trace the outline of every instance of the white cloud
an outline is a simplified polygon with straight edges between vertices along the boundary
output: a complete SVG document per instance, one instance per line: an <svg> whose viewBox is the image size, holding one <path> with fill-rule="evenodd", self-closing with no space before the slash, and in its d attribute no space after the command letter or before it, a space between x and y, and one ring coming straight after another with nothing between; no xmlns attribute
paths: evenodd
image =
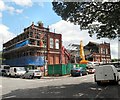
<svg viewBox="0 0 120 100"><path fill-rule="evenodd" d="M3 11L5 9L5 5L3 1L1 0L0 1L0 11Z"/></svg>
<svg viewBox="0 0 120 100"><path fill-rule="evenodd" d="M6 6L6 10L7 10L12 14L17 13L15 14L19 14L23 12L23 9L15 9L14 7L10 6Z"/></svg>
<svg viewBox="0 0 120 100"><path fill-rule="evenodd" d="M14 13L15 9L14 7L6 6L6 10L8 10L11 14Z"/></svg>
<svg viewBox="0 0 120 100"><path fill-rule="evenodd" d="M58 33L62 34L63 45L66 47L71 43L80 44L80 40L83 40L83 45L89 44L88 43L89 41L98 42L96 43L101 43L105 41L105 42L109 42L111 46L111 54L112 58L117 58L118 56L118 43L117 39L113 40L105 39L106 38L102 39L96 39L96 38L94 35L91 39L91 36L90 38L88 32L84 30L85 31L81 31L78 25L75 25L69 22L67 22L62 20L56 23L51 25L50 28L52 31L55 29L55 32Z"/></svg>
<svg viewBox="0 0 120 100"><path fill-rule="evenodd" d="M17 9L14 11L18 14L22 13L23 11L23 9Z"/></svg>
<svg viewBox="0 0 120 100"><path fill-rule="evenodd" d="M0 52L2 49L2 44L10 40L11 39L15 36L13 33L9 32L9 28L6 26L2 24L0 24L0 30L1 28L0 33Z"/></svg>
<svg viewBox="0 0 120 100"><path fill-rule="evenodd" d="M3 11L7 11L11 14L15 14L13 13L19 14L23 12L23 9L17 9L11 6L9 6L6 4L5 3L3 0L0 0L0 12L1 10L0 14L0 18L2 18L2 13Z"/></svg>
<svg viewBox="0 0 120 100"><path fill-rule="evenodd" d="M28 7L32 6L32 1L30 0L12 0L13 3L14 1L17 5L24 6L28 6Z"/></svg>

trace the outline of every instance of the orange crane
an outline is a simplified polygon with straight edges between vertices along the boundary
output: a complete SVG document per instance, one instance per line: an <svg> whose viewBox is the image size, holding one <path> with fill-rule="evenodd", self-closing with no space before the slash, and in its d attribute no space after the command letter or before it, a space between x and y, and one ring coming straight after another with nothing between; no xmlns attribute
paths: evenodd
<svg viewBox="0 0 120 100"><path fill-rule="evenodd" d="M86 64L90 61L86 60L85 61L85 56L83 47L83 43L81 39L80 44L80 58L82 58L82 61L81 59L80 64Z"/></svg>

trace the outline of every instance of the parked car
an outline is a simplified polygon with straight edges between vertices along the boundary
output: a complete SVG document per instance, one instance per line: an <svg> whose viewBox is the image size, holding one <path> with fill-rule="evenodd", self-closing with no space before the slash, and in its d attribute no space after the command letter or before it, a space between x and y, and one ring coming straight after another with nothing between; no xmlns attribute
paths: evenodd
<svg viewBox="0 0 120 100"><path fill-rule="evenodd" d="M95 73L95 68L87 68L87 70L88 74L92 74Z"/></svg>
<svg viewBox="0 0 120 100"><path fill-rule="evenodd" d="M88 74L87 73L86 68L81 67L79 68L72 68L71 71L71 76L80 76Z"/></svg>
<svg viewBox="0 0 120 100"><path fill-rule="evenodd" d="M0 76L7 76L7 73L5 69L0 69Z"/></svg>
<svg viewBox="0 0 120 100"><path fill-rule="evenodd" d="M22 74L21 78L30 78L31 79L36 78L40 79L42 76L42 72L39 70L31 70L27 71L23 76Z"/></svg>
<svg viewBox="0 0 120 100"><path fill-rule="evenodd" d="M119 84L118 83L118 82L120 79L119 72L117 70L114 65L101 65L98 67L96 67L96 70L94 75L95 83L96 81L98 85L101 85L101 83L106 82L110 82Z"/></svg>
<svg viewBox="0 0 120 100"><path fill-rule="evenodd" d="M8 65L0 65L0 75L3 76L8 76L9 70L10 70L10 66Z"/></svg>
<svg viewBox="0 0 120 100"><path fill-rule="evenodd" d="M86 66L88 67L86 68L94 68L100 64L97 62L88 62Z"/></svg>

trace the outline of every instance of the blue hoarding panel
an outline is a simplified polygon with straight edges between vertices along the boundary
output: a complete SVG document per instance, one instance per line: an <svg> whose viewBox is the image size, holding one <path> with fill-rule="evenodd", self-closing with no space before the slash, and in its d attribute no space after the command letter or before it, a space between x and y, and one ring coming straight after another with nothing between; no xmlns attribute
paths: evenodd
<svg viewBox="0 0 120 100"><path fill-rule="evenodd" d="M25 56L27 57L23 57L9 60L5 60L4 63L5 64L12 66L25 66L30 65L39 66L43 66L44 64L44 56Z"/></svg>

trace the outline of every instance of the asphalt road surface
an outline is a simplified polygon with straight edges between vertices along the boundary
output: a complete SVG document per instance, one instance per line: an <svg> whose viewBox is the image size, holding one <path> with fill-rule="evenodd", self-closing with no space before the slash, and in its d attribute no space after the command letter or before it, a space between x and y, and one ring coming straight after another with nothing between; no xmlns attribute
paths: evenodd
<svg viewBox="0 0 120 100"><path fill-rule="evenodd" d="M114 99L112 98L119 99L120 99L120 85L108 84L106 84L102 86L98 86L94 81L94 75L92 74L88 75L87 75L80 77L63 76L57 77L42 77L42 79L22 79L18 78L0 77L0 78L2 81L0 87L1 90L2 88L1 94L2 92L2 99L15 98L91 98L89 99L96 98L109 98Z"/></svg>

